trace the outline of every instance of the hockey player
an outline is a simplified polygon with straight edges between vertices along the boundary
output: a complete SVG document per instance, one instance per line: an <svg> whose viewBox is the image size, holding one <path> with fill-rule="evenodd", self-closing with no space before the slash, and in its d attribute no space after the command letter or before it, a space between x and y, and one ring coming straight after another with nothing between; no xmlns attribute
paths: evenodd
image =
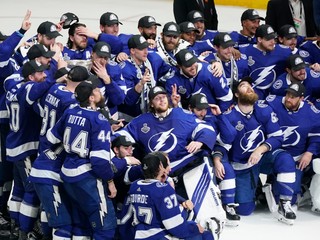
<svg viewBox="0 0 320 240"><path fill-rule="evenodd" d="M306 93L306 90L304 86L301 82L293 82L285 89L286 93L284 97L280 96L277 97L273 95L268 96L267 101L277 115L282 132L284 136L284 140L282 144L282 149L286 150L292 156L296 163L297 168L296 171L296 181L295 194L301 194L301 180L304 172L312 163L314 156L319 155L320 131L320 114L318 109L304 101L304 97ZM317 166L315 170L317 171ZM295 202L294 198L293 202Z"/></svg>
<svg viewBox="0 0 320 240"><path fill-rule="evenodd" d="M288 56L291 55L291 51L288 47L280 45L275 45L276 34L270 25L262 25L257 28L255 35L257 39L257 44L244 45L244 46L239 48L240 52L247 56L250 74L250 76L254 81L254 88L260 99L264 99L269 93L269 89L272 84L276 78L285 71L285 63Z"/></svg>
<svg viewBox="0 0 320 240"><path fill-rule="evenodd" d="M227 118L237 131L235 139L231 145L225 145L221 150L221 154L227 154L236 175L236 189L235 202L239 204L237 208L237 213L241 215L249 215L255 210L255 192L260 173L271 174L275 174L276 178L275 184L278 190L280 196L279 205L279 220L292 224L296 216L291 207L290 201L292 198L295 179L295 164L291 156L280 148L283 140L282 133L278 123L278 118L271 108L265 104L256 103L258 98L251 85L252 78L246 77L234 85L234 94L237 99L237 104L233 109L226 113Z"/></svg>
<svg viewBox="0 0 320 240"><path fill-rule="evenodd" d="M158 23L157 23L154 17L150 16L143 16L145 17L141 17L138 22L138 29L141 35L147 40L149 48L153 49L154 48L156 47L155 41L157 36L157 27L162 25Z"/></svg>
<svg viewBox="0 0 320 240"><path fill-rule="evenodd" d="M165 239L169 237L174 237L186 239L214 239L210 232L204 230L202 226L193 221L187 221L182 216L174 189L166 181L170 171L170 163L168 158L161 152L153 152L145 156L142 161L142 168L145 179L134 182L130 188L128 200L132 205L134 209L135 239Z"/></svg>
<svg viewBox="0 0 320 240"><path fill-rule="evenodd" d="M181 96L182 107L186 109L188 108L188 103L190 98L193 93L203 93L208 97L208 102L213 103L219 105L222 112L229 108L232 102L232 92L228 86L226 78L222 76L220 77L216 77L213 75L211 65L207 63L198 62L197 58L190 50L184 49L179 51L176 55L177 62L179 67L180 71L175 72L175 74L166 81L165 87L169 94L171 94L171 89L174 84L178 85L177 86L178 92Z"/></svg>
<svg viewBox="0 0 320 240"><path fill-rule="evenodd" d="M74 210L80 212L85 215L87 220L91 223L90 226L93 234L93 238L99 240L114 239L116 221L114 209L110 198L114 198L117 192L113 181L113 173L110 163L111 158L110 139L111 130L108 121L100 112L96 111L100 104L104 104L104 100L99 89L96 84L97 79L93 76L91 81L82 81L75 89L75 95L80 105L73 108L68 109L54 127L47 132L48 147L62 142L66 152L66 156L61 171L60 175L67 193L73 202ZM73 221L80 221L74 218Z"/></svg>

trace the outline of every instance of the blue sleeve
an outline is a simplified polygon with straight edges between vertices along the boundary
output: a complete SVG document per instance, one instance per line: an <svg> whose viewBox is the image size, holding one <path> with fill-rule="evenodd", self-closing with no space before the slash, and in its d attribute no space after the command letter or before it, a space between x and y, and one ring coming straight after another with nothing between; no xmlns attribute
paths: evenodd
<svg viewBox="0 0 320 240"><path fill-rule="evenodd" d="M116 36L110 34L102 33L100 35L99 33L98 41L102 41L105 42L109 44L111 48L111 53L117 55L115 54L119 54L122 50L122 43L120 39Z"/></svg>
<svg viewBox="0 0 320 240"><path fill-rule="evenodd" d="M15 49L19 43L23 36L19 31L16 31L0 44L0 68L4 62L9 60L9 59L12 55L13 54Z"/></svg>

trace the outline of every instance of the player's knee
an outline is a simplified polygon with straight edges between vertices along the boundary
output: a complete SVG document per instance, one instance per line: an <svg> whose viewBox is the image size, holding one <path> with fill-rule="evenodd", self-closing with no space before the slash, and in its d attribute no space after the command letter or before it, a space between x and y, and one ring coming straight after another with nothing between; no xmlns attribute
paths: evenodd
<svg viewBox="0 0 320 240"><path fill-rule="evenodd" d="M255 209L255 202L249 202L247 203L240 203L238 207L237 208L237 213L240 215L247 216L251 214L252 214Z"/></svg>
<svg viewBox="0 0 320 240"><path fill-rule="evenodd" d="M320 158L316 158L314 159L313 159L312 163L313 169L316 174L320 174Z"/></svg>

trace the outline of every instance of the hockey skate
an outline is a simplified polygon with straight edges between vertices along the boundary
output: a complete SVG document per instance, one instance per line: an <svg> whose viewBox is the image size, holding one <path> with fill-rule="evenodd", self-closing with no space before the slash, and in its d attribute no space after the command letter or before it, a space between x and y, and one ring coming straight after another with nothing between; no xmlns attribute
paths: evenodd
<svg viewBox="0 0 320 240"><path fill-rule="evenodd" d="M226 221L225 225L235 227L239 225L240 220L240 216L236 213L235 208L236 206L237 208L238 204L226 204L228 205L223 205L223 207L226 213Z"/></svg>
<svg viewBox="0 0 320 240"><path fill-rule="evenodd" d="M279 203L278 212L278 220L287 224L292 225L293 225L295 218L296 220L296 215L291 206L290 200L284 200L280 199Z"/></svg>
<svg viewBox="0 0 320 240"><path fill-rule="evenodd" d="M212 232L214 239L215 240L219 240L221 234L225 223L222 221L221 221L214 217L213 217L208 220L207 221L206 226L206 230L208 230Z"/></svg>
<svg viewBox="0 0 320 240"><path fill-rule="evenodd" d="M312 206L311 211L315 213L320 214L320 208L318 208L314 206Z"/></svg>

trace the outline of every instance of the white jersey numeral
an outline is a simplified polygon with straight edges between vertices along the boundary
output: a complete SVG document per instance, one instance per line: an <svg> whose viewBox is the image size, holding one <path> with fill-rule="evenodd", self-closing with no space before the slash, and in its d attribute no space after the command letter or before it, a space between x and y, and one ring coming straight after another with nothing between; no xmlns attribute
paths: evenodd
<svg viewBox="0 0 320 240"><path fill-rule="evenodd" d="M44 109L44 116L42 120L42 125L40 133L41 136L45 135L47 131L47 129L51 128L55 125L56 121L56 111L57 110L53 109L49 112L49 110L48 106L45 106ZM49 127L48 125L49 122Z"/></svg>
<svg viewBox="0 0 320 240"><path fill-rule="evenodd" d="M71 145L70 143L71 139L70 138L71 132L71 128L69 127L67 127L64 132L63 141L66 152L70 153L72 152L78 154L80 157L85 158L87 157L89 150L87 147L88 137L88 132L84 131L79 132L77 136L72 140Z"/></svg>

